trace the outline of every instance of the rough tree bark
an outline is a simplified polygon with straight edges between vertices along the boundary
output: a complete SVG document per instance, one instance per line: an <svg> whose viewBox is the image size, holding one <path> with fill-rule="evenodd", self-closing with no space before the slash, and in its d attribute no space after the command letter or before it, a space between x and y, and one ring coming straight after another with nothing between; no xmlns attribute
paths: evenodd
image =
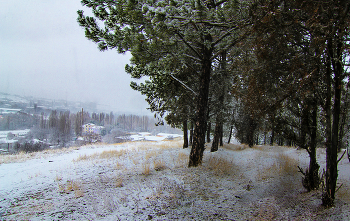
<svg viewBox="0 0 350 221"><path fill-rule="evenodd" d="M228 140L228 144L230 144L232 135L233 127L231 124L230 131Z"/></svg>
<svg viewBox="0 0 350 221"><path fill-rule="evenodd" d="M190 133L189 146L192 146L193 142L193 129L194 129L193 125L193 121L191 119L190 126Z"/></svg>
<svg viewBox="0 0 350 221"><path fill-rule="evenodd" d="M249 125L249 130L247 134L247 140L249 147L252 147L254 144L254 135L257 125L255 122L255 120L250 116L249 115L248 125L249 123L248 127Z"/></svg>
<svg viewBox="0 0 350 221"><path fill-rule="evenodd" d="M312 124L310 129L311 133L311 139L310 146L308 150L309 155L310 159L308 181L309 179L309 191L314 189L318 189L320 181L319 174L319 169L320 167L318 163L317 164L316 152L317 140L316 142L317 134L317 105L314 105L314 107L311 113Z"/></svg>
<svg viewBox="0 0 350 221"><path fill-rule="evenodd" d="M211 122L208 122L207 131L207 143L210 143L211 141L210 135L211 129Z"/></svg>
<svg viewBox="0 0 350 221"><path fill-rule="evenodd" d="M201 165L202 161L205 144L205 135L207 123L207 118L206 120L208 102L209 90L211 71L211 63L212 47L208 48L203 44L201 47L202 57L201 61L202 65L200 78L199 81L199 88L198 101L196 115L194 135L193 143L189 159L189 167L195 167ZM205 40L212 43L212 37L209 35L205 35Z"/></svg>
<svg viewBox="0 0 350 221"><path fill-rule="evenodd" d="M214 152L218 150L218 148L220 140L220 134L221 124L219 120L217 118L216 122L214 136L211 148L211 152Z"/></svg>
<svg viewBox="0 0 350 221"><path fill-rule="evenodd" d="M317 134L317 105L312 105L313 109L311 112L311 126L310 124L306 125L310 133L310 143L308 148L305 144L305 139L300 141L301 148L305 148L307 151L309 155L310 162L309 163L309 168L304 172L302 171L300 167L299 168L301 173L303 173L304 177L303 176L302 182L303 186L309 191L316 189L318 189L320 183L319 170L320 166L317 162L316 153L317 140L316 142ZM308 116L303 116L304 118L308 118Z"/></svg>
<svg viewBox="0 0 350 221"><path fill-rule="evenodd" d="M222 148L223 144L223 123L221 123L220 126L220 131L219 144Z"/></svg>
<svg viewBox="0 0 350 221"><path fill-rule="evenodd" d="M187 124L187 120L184 120L183 123L183 131L184 141L183 148L188 148L188 133Z"/></svg>
<svg viewBox="0 0 350 221"><path fill-rule="evenodd" d="M326 82L327 84L327 94L326 117L327 125L326 134L327 138L326 145L326 188L324 194L323 192L322 200L323 206L330 207L334 205L335 193L338 174L337 167L337 153L339 129L339 122L340 108L342 83L341 79L342 71L342 67L341 60L334 56L334 52L339 56L341 51L342 43L341 39L337 39L340 37L335 37L335 41L336 47L333 46L333 39L329 37L327 44L328 49L327 52L328 58ZM333 68L334 88L333 120L331 119L332 111L330 106L332 97L331 92L332 88L331 79L331 63Z"/></svg>

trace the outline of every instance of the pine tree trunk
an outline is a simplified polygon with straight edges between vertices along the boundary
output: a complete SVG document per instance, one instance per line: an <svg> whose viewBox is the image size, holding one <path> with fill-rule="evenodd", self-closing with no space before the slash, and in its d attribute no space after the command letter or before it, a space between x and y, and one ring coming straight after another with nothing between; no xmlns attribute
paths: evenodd
<svg viewBox="0 0 350 221"><path fill-rule="evenodd" d="M207 143L210 143L211 141L210 135L211 129L211 122L208 122L207 135Z"/></svg>
<svg viewBox="0 0 350 221"><path fill-rule="evenodd" d="M193 144L193 121L191 121L190 124L190 135L189 146L192 146Z"/></svg>
<svg viewBox="0 0 350 221"><path fill-rule="evenodd" d="M273 146L275 139L275 125L274 120L273 118L272 120L272 126L271 131L272 129L271 134L271 136L270 145ZM272 117L274 118L274 116Z"/></svg>
<svg viewBox="0 0 350 221"><path fill-rule="evenodd" d="M220 124L217 118L216 122L214 136L211 148L211 152L214 152L218 150L220 135Z"/></svg>
<svg viewBox="0 0 350 221"><path fill-rule="evenodd" d="M310 128L310 138L311 136L310 146L307 150L309 154L310 161L309 165L309 169L306 171L304 181L303 179L303 184L305 188L309 191L316 189L318 189L320 183L319 170L320 167L318 163L317 164L316 152L317 140L316 142L317 134L317 106L318 105L314 104L313 109L311 115L312 124Z"/></svg>
<svg viewBox="0 0 350 221"><path fill-rule="evenodd" d="M249 117L248 125L249 127L247 136L247 140L249 147L252 147L254 144L254 133L257 125L256 124L253 118L251 117Z"/></svg>
<svg viewBox="0 0 350 221"><path fill-rule="evenodd" d="M189 167L195 167L201 165L202 163L203 154L205 146L205 135L207 119L206 120L208 103L209 90L211 71L211 62L212 48L208 49L203 43L201 53L202 51L202 68L200 77L199 82L199 93L197 98L198 102L197 106L195 126L193 143L189 159ZM204 36L206 41L211 42L213 38L209 35Z"/></svg>
<svg viewBox="0 0 350 221"><path fill-rule="evenodd" d="M334 204L336 186L338 174L337 167L337 152L338 146L339 124L340 109L341 97L341 91L342 87L341 77L343 70L341 60L337 58L341 56L342 41L337 35L336 40L338 40L336 44L336 57L333 53L334 48L332 46L333 42L332 39L328 39L327 45L328 47L328 60L327 87L328 91L327 93L327 97L329 101L327 100L329 106L327 110L327 127L329 127L327 136L326 163L326 191L323 195L322 200L324 206L329 207L333 206ZM333 123L332 128L330 128L332 122L330 118L331 114L330 104L331 94L331 81L330 62L332 62L333 71L334 79L334 94L333 117Z"/></svg>
<svg viewBox="0 0 350 221"><path fill-rule="evenodd" d="M187 124L187 120L184 120L183 123L183 133L184 141L183 148L188 148L188 133Z"/></svg>
<svg viewBox="0 0 350 221"><path fill-rule="evenodd" d="M219 144L222 148L223 144L223 123L220 123L220 135L219 139L220 137L219 142Z"/></svg>
<svg viewBox="0 0 350 221"><path fill-rule="evenodd" d="M230 132L228 140L228 144L230 144L231 139L232 135L233 127L231 124L230 131Z"/></svg>
<svg viewBox="0 0 350 221"><path fill-rule="evenodd" d="M332 144L331 139L332 135L331 122L331 101L332 97L331 92L331 66L330 62L329 55L328 56L327 69L325 79L327 89L326 102L324 108L325 112L326 124L326 129L325 135L326 133L326 144L325 142L326 150L326 188L325 193L323 193L322 199L323 205L328 206L332 206L333 204L333 200L331 196L332 195L331 180L330 182L331 176L330 168L331 160Z"/></svg>

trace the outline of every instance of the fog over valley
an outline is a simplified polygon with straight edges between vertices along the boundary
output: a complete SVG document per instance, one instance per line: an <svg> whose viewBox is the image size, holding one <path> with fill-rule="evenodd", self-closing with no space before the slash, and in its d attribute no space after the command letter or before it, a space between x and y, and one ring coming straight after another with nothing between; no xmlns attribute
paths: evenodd
<svg viewBox="0 0 350 221"><path fill-rule="evenodd" d="M94 102L102 109L112 111L134 113L146 113L147 104L140 93L131 89L129 85L132 78L124 71L125 64L129 63L130 54L121 55L114 51L99 52L96 44L87 40L84 35L84 31L77 22L77 10L84 9L79 0L46 1L36 0L32 1L3 1L0 10L0 92L23 96L80 102Z"/></svg>

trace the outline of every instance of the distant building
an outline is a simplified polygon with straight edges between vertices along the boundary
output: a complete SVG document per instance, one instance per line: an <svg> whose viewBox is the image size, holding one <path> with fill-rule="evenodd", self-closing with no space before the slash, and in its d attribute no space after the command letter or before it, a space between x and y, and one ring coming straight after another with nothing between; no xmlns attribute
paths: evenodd
<svg viewBox="0 0 350 221"><path fill-rule="evenodd" d="M102 138L101 137L102 130L106 127L101 126L98 126L92 123L89 123L82 126L82 131L83 139L85 142L92 143L101 142Z"/></svg>
<svg viewBox="0 0 350 221"><path fill-rule="evenodd" d="M82 131L84 135L89 134L95 134L100 135L102 131L105 128L102 126L98 126L92 123L88 123L88 124L83 125Z"/></svg>

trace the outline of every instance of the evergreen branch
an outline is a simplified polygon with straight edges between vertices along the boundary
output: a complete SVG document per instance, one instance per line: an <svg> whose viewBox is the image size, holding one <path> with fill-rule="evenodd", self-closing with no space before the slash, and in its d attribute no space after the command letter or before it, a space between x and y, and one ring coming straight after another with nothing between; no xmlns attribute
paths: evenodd
<svg viewBox="0 0 350 221"><path fill-rule="evenodd" d="M194 60L201 62L201 59L200 59L188 54L183 54L186 56Z"/></svg>
<svg viewBox="0 0 350 221"><path fill-rule="evenodd" d="M170 52L168 53L176 59L179 60L180 63L184 63L184 65L185 65L189 68L198 76L200 75L197 70L193 67L189 63L181 61L178 57L179 56L177 56L172 52Z"/></svg>
<svg viewBox="0 0 350 221"><path fill-rule="evenodd" d="M231 44L230 44L224 48L220 50L211 57L211 59L213 59L220 55L221 54L225 51L227 51L231 48L235 46L236 44L240 42L250 34L250 31L248 31L246 32L239 37L232 41Z"/></svg>
<svg viewBox="0 0 350 221"><path fill-rule="evenodd" d="M191 23L192 24L202 24L218 27L223 27L227 28L230 27L230 24L226 22L223 22L219 23L213 22L202 20L192 20L187 17L177 16L169 16L170 19L180 20L181 21L186 21L186 20L188 21L184 24L188 23L187 24Z"/></svg>
<svg viewBox="0 0 350 221"><path fill-rule="evenodd" d="M216 45L223 40L223 39L232 34L232 31L234 31L240 28L236 26L232 28L230 28L232 29L228 31L222 36L213 43L212 42L212 47Z"/></svg>
<svg viewBox="0 0 350 221"><path fill-rule="evenodd" d="M222 1L217 1L219 2L215 3L215 7L216 7L228 1L229 0L220 0Z"/></svg>
<svg viewBox="0 0 350 221"><path fill-rule="evenodd" d="M199 59L201 56L201 54L190 45L179 32L175 31L174 30L175 34L176 34L178 35L184 44L198 56Z"/></svg>

